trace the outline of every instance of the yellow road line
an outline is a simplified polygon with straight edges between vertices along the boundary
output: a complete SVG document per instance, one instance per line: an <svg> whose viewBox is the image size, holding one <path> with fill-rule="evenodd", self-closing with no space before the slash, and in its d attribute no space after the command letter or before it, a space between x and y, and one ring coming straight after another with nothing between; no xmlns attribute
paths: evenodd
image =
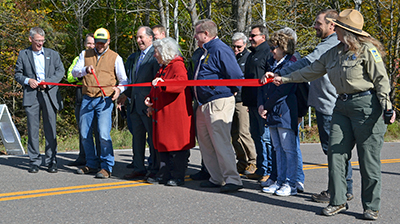
<svg viewBox="0 0 400 224"><path fill-rule="evenodd" d="M104 190L124 188L143 186L152 184L146 182L142 180L136 181L124 181L118 182L97 184L74 186L45 189L26 191L3 193L0 194L0 201L6 201L23 199L40 197L77 193L97 191ZM319 169L326 169L328 166L328 164L315 164L311 165L304 165L303 168L304 170ZM384 164L391 163L399 163L400 159L385 159L380 162ZM357 166L360 164L356 161L352 162L352 166ZM189 181L191 180L187 175L185 181Z"/></svg>
<svg viewBox="0 0 400 224"><path fill-rule="evenodd" d="M103 187L84 189L76 190L64 191L60 191L48 193L36 194L23 195L19 196L9 197L0 198L0 201L6 201L23 199L40 197L56 195L60 195L76 193L89 192L96 191L113 189L124 188L141 186L146 185L152 185L148 183L136 183L134 184L119 185L115 186ZM54 189L48 189L50 191Z"/></svg>

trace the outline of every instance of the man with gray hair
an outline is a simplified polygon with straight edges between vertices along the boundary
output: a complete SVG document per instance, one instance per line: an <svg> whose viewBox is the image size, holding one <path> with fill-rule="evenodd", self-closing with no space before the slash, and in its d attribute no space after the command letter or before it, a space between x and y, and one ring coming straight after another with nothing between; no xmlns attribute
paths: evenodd
<svg viewBox="0 0 400 224"><path fill-rule="evenodd" d="M236 154L237 164L237 168L238 172L246 175L254 173L256 169L256 155L254 143L249 131L249 119L248 108L244 106L241 98L241 91L239 90L235 95L235 109L233 117L231 133L232 140L232 144L235 150ZM250 53L247 49L247 44L248 40L245 34L241 32L238 32L233 34L232 41L232 47L236 56L237 61L241 69L242 73L244 73L245 65L247 58Z"/></svg>
<svg viewBox="0 0 400 224"><path fill-rule="evenodd" d="M196 121L197 135L201 153L205 165L210 174L209 180L201 183L200 186L210 188L220 188L220 192L224 193L235 192L243 187L241 179L235 165L236 163L233 147L230 143L231 138L230 133L235 105L235 100L233 95L240 89L235 86L199 86L194 88L194 95L199 105L196 112ZM233 54L232 50L217 37L217 25L209 19L197 21L195 28L195 37L199 47L205 50L197 63L193 80L241 79L243 76Z"/></svg>
<svg viewBox="0 0 400 224"><path fill-rule="evenodd" d="M158 170L159 164L157 153L153 146L152 133L152 122L151 118L147 116L147 107L144 102L145 97L150 93L151 87L130 87L123 93L118 101L118 105L123 105L128 96L132 102L128 112L128 116L131 116L131 120L133 132L133 143L132 147L133 151L133 172L124 176L125 179L134 179L145 178L146 174L148 176L154 177ZM151 28L146 26L141 26L138 30L136 36L140 51L135 52L129 56L125 64L125 68L127 72L127 76L131 83L138 83L151 82L154 78L159 69L159 65L154 55L154 49L153 44L154 34ZM145 156L146 132L148 136L148 140L152 162L148 168L149 174L145 166Z"/></svg>
<svg viewBox="0 0 400 224"><path fill-rule="evenodd" d="M42 162L39 149L39 135L40 113L42 116L44 132L46 141L45 150L45 164L49 173L55 173L58 171L56 157L57 150L56 131L56 111L62 109L62 101L58 86L52 85L40 85L41 82L46 82L59 83L63 77L65 71L58 52L44 47L45 39L45 32L40 27L35 27L30 30L29 40L32 45L28 48L20 51L16 64L15 73L15 80L23 86L23 104L27 117L28 143L28 153L30 160L30 165L28 172L33 173L37 173Z"/></svg>

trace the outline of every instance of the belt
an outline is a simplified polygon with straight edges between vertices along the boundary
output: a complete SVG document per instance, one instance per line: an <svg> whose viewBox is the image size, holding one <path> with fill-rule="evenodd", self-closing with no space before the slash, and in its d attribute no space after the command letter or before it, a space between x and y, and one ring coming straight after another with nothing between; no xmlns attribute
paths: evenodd
<svg viewBox="0 0 400 224"><path fill-rule="evenodd" d="M355 98L368 95L370 95L374 92L372 90L368 90L366 91L360 92L352 94L348 94L344 93L345 94L340 94L338 95L338 99L343 100L341 101L345 101Z"/></svg>

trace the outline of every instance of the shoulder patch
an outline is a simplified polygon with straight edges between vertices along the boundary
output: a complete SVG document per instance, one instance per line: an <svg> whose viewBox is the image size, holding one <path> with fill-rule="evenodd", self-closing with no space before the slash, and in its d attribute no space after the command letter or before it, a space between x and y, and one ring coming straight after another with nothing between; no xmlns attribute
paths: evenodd
<svg viewBox="0 0 400 224"><path fill-rule="evenodd" d="M372 57L373 56L376 63L381 62L382 62L382 60L381 56L376 48L372 48L368 50L372 53Z"/></svg>
<svg viewBox="0 0 400 224"><path fill-rule="evenodd" d="M204 64L208 64L208 61L210 54L207 54L207 55L203 63Z"/></svg>

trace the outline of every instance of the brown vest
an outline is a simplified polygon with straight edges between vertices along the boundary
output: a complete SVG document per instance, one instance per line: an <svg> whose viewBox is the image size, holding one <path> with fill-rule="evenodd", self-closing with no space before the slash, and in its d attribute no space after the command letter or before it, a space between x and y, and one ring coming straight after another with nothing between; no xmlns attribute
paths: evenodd
<svg viewBox="0 0 400 224"><path fill-rule="evenodd" d="M85 55L85 66L93 65L95 71L95 75L96 75L99 82L100 86L102 86L107 96L111 96L114 92L113 88L117 82L115 71L115 62L118 54L110 49L108 49L97 61L97 53L92 49L90 50L86 50ZM95 78L93 74L90 73L83 77L83 93L91 97L98 97L102 96L100 88L96 87L98 85Z"/></svg>

